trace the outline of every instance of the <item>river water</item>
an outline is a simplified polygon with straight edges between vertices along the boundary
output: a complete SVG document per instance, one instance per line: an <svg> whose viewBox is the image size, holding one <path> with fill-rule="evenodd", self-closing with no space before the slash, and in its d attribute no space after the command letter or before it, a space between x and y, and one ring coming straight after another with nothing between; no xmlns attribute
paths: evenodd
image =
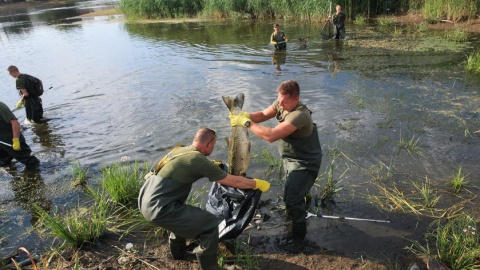
<svg viewBox="0 0 480 270"><path fill-rule="evenodd" d="M79 203L79 191L71 187L72 163L79 162L94 174L103 166L121 161L122 157L154 163L175 144L188 144L199 127L207 126L217 131L219 137L228 137L230 129L227 110L220 97L244 92L246 99L244 109L248 111L261 110L275 101L277 85L283 80L296 79L301 86L301 99L313 112L313 119L317 123L324 154L321 172L327 171L333 151L345 154L335 173L343 186L332 214L391 220L393 224L372 226L365 223L340 224L318 219L309 222L310 237L323 247L356 256L361 244L365 254L381 258L381 249L388 246L394 252L402 249L406 238L418 238L425 231L428 220L421 221L415 216L382 212L364 198L375 190L364 183L372 180L372 168L384 164L393 168L398 183L418 182L429 178L438 190L445 190L449 179L460 167L470 181L469 190L478 195L480 138L475 132L480 129L479 79L464 72L465 56L479 48L478 36L471 35L467 42L458 43L446 40L444 31L426 33L412 27L347 26L347 39L341 43L320 38L322 23L282 23L289 40L287 53L274 53L269 41L273 22L177 22L137 23L124 21L121 17L109 16L89 18L75 17L95 10L110 8L114 1L87 1L47 9L31 8L0 16L0 49L4 75L0 77L1 100L13 109L19 98L14 87L14 80L6 71L7 65L17 65L21 72L42 78L46 91L42 97L47 123L34 125L23 123L25 116L23 108L14 112L22 124L22 133L42 164L38 172L27 172L20 163L0 169L0 197L2 236L2 256L23 245L35 249L36 234L31 230L33 202L50 209L73 206ZM278 157L276 143L270 144L252 136L254 157L266 150ZM400 139L408 141L413 138L423 150L421 154L398 150ZM266 173L265 165L253 159L249 174L260 178ZM212 158L227 160L227 145L220 139ZM275 185L265 197L275 199L282 194L280 185ZM441 198L445 204L455 199L447 194ZM394 35L400 28L403 34ZM265 125L273 126L273 120Z"/></svg>

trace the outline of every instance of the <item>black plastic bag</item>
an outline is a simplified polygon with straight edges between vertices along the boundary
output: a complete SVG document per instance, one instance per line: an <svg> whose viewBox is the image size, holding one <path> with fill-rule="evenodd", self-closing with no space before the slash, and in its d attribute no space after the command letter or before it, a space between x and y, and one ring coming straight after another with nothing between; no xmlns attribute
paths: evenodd
<svg viewBox="0 0 480 270"><path fill-rule="evenodd" d="M244 190L226 186L217 183L213 183L208 195L206 210L219 218L219 241L232 240L239 236L248 225L255 214L262 192L259 190L248 189Z"/></svg>

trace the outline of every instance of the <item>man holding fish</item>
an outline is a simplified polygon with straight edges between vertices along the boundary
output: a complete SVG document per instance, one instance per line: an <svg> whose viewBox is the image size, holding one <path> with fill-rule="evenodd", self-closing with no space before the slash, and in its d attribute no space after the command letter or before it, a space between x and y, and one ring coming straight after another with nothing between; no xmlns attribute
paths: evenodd
<svg viewBox="0 0 480 270"><path fill-rule="evenodd" d="M257 136L269 142L278 141L279 152L282 157L286 180L284 190L284 198L288 218L292 223L292 231L288 234L286 243L289 250L293 253L301 252L303 248L303 242L307 232L305 199L316 179L321 165L322 153L316 125L312 119L310 110L300 102L300 88L296 80L289 80L281 83L277 89L277 98L272 105L261 111L251 113L243 112L239 114L230 114L231 126L243 126L248 128ZM273 128L257 124L275 117L279 123Z"/></svg>
<svg viewBox="0 0 480 270"><path fill-rule="evenodd" d="M243 176L230 174L226 172L213 162L207 158L213 151L216 143L216 132L207 128L201 128L197 132L190 146L176 147L165 156L157 165L154 170L145 176L146 180L140 191L138 202L140 211L145 219L169 231L169 241L171 254L174 259L183 259L186 254L186 239L196 239L200 243L193 251L197 258L201 269L208 270L225 269L218 266L217 259L219 232L217 217L209 212L200 208L185 204L192 188L193 183L200 179L205 178L212 182L216 182L224 185L242 189L258 189L265 192L270 188L270 184L264 180L247 178Z"/></svg>

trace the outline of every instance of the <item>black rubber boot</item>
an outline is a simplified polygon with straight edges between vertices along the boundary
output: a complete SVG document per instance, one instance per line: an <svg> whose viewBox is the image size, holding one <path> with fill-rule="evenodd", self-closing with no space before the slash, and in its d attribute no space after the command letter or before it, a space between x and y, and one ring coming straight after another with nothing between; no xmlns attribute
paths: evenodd
<svg viewBox="0 0 480 270"><path fill-rule="evenodd" d="M303 223L293 223L292 226L292 237L294 241L303 241L305 238L307 230L307 226L306 222L301 222Z"/></svg>
<svg viewBox="0 0 480 270"><path fill-rule="evenodd" d="M171 254L173 259L178 260L184 259L186 254L186 239L170 234L169 241L169 245Z"/></svg>
<svg viewBox="0 0 480 270"><path fill-rule="evenodd" d="M203 254L202 255L198 254L196 254L197 260L199 264L201 270L218 270L223 269L218 266L217 258L217 254L215 253L216 254L211 254L207 255Z"/></svg>

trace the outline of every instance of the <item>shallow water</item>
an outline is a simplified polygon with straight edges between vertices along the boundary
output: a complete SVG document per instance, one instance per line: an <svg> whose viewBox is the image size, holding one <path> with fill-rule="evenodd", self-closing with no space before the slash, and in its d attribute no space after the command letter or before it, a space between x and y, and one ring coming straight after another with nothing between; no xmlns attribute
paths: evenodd
<svg viewBox="0 0 480 270"><path fill-rule="evenodd" d="M35 248L36 234L30 231L32 203L36 202L46 208L62 208L77 205L80 192L71 187L71 162L79 162L95 171L126 156L133 160L155 162L175 144L189 144L198 127L207 126L216 130L219 137L228 137L230 129L227 110L220 97L245 92L245 111L260 110L271 104L276 96L275 89L282 80L296 79L301 87L301 99L313 112L313 117L318 126L324 153L322 173L328 168L330 152L334 148L348 156L338 165L337 178L348 168L340 184L345 187L332 210L319 210L328 214L391 220L390 224L369 224L362 222L346 222L310 218L308 238L323 247L352 256L359 254L378 258L395 256L407 243L403 237L416 239L424 233L429 220L406 214L382 212L365 199L366 194L376 191L366 183L372 179L369 169L380 164L394 165L394 180L400 183L423 181L427 176L439 191L444 189L449 178L461 165L471 182L469 190L478 195L480 139L474 132L480 128L479 81L464 72L463 67L467 55L478 47L478 37L473 35L467 43L446 42L443 32L420 32L406 27L402 36L392 36L392 30L371 26L347 26L347 40L340 42L322 40L319 34L323 24L285 23L284 29L290 40L287 53L274 54L268 43L272 22L229 22L129 23L113 17L87 18L70 18L95 10L91 3L106 8L110 2L93 1L67 7L42 10L27 10L18 15L0 16L0 44L4 68L11 64L19 66L20 71L42 78L47 89L43 97L45 114L50 120L45 124L23 125L23 132L30 146L42 162L39 172L24 172L22 164L0 169L0 198L2 233L8 237L2 244L2 256L21 246ZM14 87L14 80L6 72L0 78L1 101L12 107L18 99ZM415 134L423 155L397 150L400 138L410 140ZM277 156L276 144L270 144L252 136L254 156L266 149ZM265 164L254 159L249 170L252 176L261 177L266 173ZM212 158L226 160L228 147L220 139ZM275 199L282 194L281 185L276 185L263 197ZM444 193L441 204L445 206L454 201L454 197ZM258 232L258 240L270 233L283 233L283 229ZM14 112L23 123L24 109ZM305 37L309 39L305 48L299 39Z"/></svg>

